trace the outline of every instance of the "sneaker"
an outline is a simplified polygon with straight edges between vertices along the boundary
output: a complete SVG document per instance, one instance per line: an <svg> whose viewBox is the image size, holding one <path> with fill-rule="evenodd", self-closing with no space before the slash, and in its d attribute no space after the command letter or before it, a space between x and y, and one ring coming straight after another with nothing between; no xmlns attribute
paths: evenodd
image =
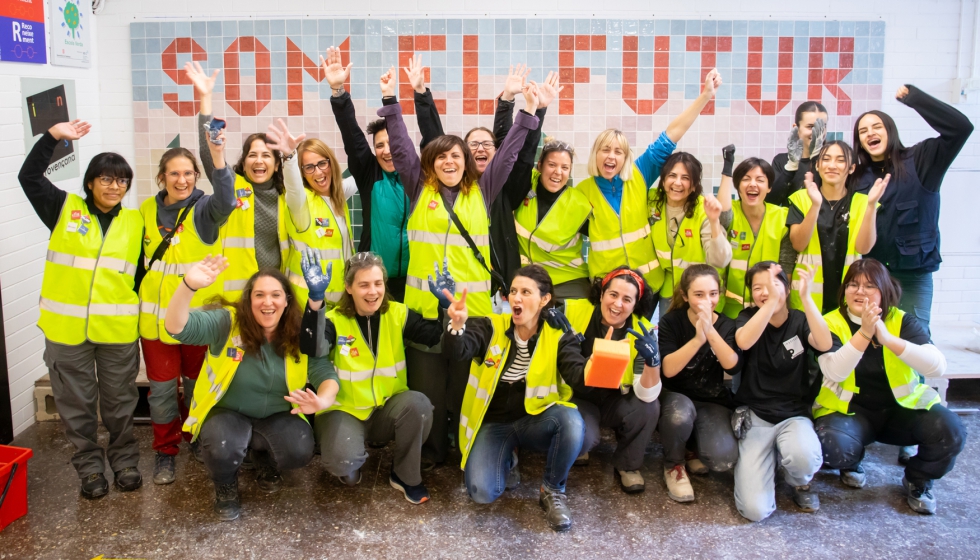
<svg viewBox="0 0 980 560"><path fill-rule="evenodd" d="M436 462L429 459L422 459L420 463L420 468L422 472L429 472L435 469L439 464Z"/></svg>
<svg viewBox="0 0 980 560"><path fill-rule="evenodd" d="M106 477L101 473L96 473L83 478L81 484L81 493L83 497L91 500L103 497L108 493L109 487Z"/></svg>
<svg viewBox="0 0 980 560"><path fill-rule="evenodd" d="M584 452L578 456L574 462L572 466L587 466L589 463L589 452Z"/></svg>
<svg viewBox="0 0 980 560"><path fill-rule="evenodd" d="M512 490L518 488L521 482L521 474L518 465L518 455L516 450L512 452L512 466L507 475L505 485L505 490Z"/></svg>
<svg viewBox="0 0 980 560"><path fill-rule="evenodd" d="M406 499L413 504L420 504L429 501L429 495L425 486L421 483L417 485L413 486L408 485L400 480L394 471L390 472L389 484L394 488L401 491Z"/></svg>
<svg viewBox="0 0 980 560"><path fill-rule="evenodd" d="M540 506L544 509L546 518L551 528L557 532L565 531L571 528L572 522L570 511L566 503L567 499L563 492L551 491L542 485L540 489L539 502Z"/></svg>
<svg viewBox="0 0 980 560"><path fill-rule="evenodd" d="M792 497L795 504L804 512L811 513L818 511L820 506L818 494L811 489L808 484L803 486L797 486L793 488L793 493Z"/></svg>
<svg viewBox="0 0 980 560"><path fill-rule="evenodd" d="M694 502L694 491L684 465L679 465L664 470L664 476L667 487L668 495L671 499L680 503Z"/></svg>
<svg viewBox="0 0 980 560"><path fill-rule="evenodd" d="M232 521L236 519L240 516L241 510L237 481L231 484L221 485L215 485L215 498L214 511L221 521Z"/></svg>
<svg viewBox="0 0 980 560"><path fill-rule="evenodd" d="M903 477L903 485L907 492L907 502L910 508L914 511L921 514L932 515L936 513L937 505L936 500L931 492L931 488L920 486Z"/></svg>
<svg viewBox="0 0 980 560"><path fill-rule="evenodd" d="M349 487L353 487L361 482L361 472L359 468L358 470L351 474L350 475L338 476L337 477L340 482Z"/></svg>
<svg viewBox="0 0 980 560"><path fill-rule="evenodd" d="M194 459L198 462L203 464L203 450L198 439L195 441L190 443L190 447L191 453Z"/></svg>
<svg viewBox="0 0 980 560"><path fill-rule="evenodd" d="M115 485L120 491L127 492L133 491L139 489L142 485L142 478L139 470L135 467L127 467L118 472L114 473Z"/></svg>
<svg viewBox="0 0 980 560"><path fill-rule="evenodd" d="M686 468L687 472L697 475L707 475L709 471L708 467L702 462L696 453L692 451L688 451L686 454Z"/></svg>
<svg viewBox="0 0 980 560"><path fill-rule="evenodd" d="M900 447L899 451L898 460L899 465L905 466L913 456L917 455L918 449L918 445L912 446L904 446Z"/></svg>
<svg viewBox="0 0 980 560"><path fill-rule="evenodd" d="M157 452L155 459L155 464L153 474L153 480L154 484L161 485L170 484L175 481L175 456Z"/></svg>
<svg viewBox="0 0 980 560"><path fill-rule="evenodd" d="M282 478L279 471L273 464L268 454L264 453L260 456L256 452L255 463L257 472L256 477L256 481L259 488L266 493L276 493L281 490L282 482Z"/></svg>
<svg viewBox="0 0 980 560"><path fill-rule="evenodd" d="M619 475L621 488L625 492L629 494L644 492L645 487L645 482L639 470L629 471L623 471L616 468L616 473Z"/></svg>
<svg viewBox="0 0 980 560"><path fill-rule="evenodd" d="M861 464L857 464L853 469L840 469L840 479L843 484L849 487L856 488L863 488L866 483L867 476Z"/></svg>

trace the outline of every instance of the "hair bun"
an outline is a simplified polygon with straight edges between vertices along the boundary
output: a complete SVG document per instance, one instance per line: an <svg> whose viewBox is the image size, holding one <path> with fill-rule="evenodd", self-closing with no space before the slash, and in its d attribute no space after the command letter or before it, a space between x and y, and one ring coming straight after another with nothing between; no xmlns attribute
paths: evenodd
<svg viewBox="0 0 980 560"><path fill-rule="evenodd" d="M551 135L544 137L544 141L543 139L544 144L548 144L553 142L556 140L554 136L549 136Z"/></svg>

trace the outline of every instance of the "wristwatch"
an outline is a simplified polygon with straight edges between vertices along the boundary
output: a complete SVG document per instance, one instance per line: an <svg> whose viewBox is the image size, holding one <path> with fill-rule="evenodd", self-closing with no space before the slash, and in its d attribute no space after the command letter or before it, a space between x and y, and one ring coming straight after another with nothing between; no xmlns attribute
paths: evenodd
<svg viewBox="0 0 980 560"><path fill-rule="evenodd" d="M334 97L338 97L342 96L345 92L346 91L343 85L341 87L336 89L332 89Z"/></svg>

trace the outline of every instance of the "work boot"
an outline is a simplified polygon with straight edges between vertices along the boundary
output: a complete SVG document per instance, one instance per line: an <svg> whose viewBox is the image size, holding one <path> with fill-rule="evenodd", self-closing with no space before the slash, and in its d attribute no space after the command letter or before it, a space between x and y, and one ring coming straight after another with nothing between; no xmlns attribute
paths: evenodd
<svg viewBox="0 0 980 560"><path fill-rule="evenodd" d="M521 474L518 465L518 455L516 449L512 453L512 465L507 475L505 485L505 490L512 490L518 488L521 482Z"/></svg>
<svg viewBox="0 0 980 560"><path fill-rule="evenodd" d="M931 491L931 487L921 486L910 481L905 477L903 477L903 485L907 492L907 502L910 508L914 511L921 514L932 515L936 513L937 505L936 500Z"/></svg>
<svg viewBox="0 0 980 560"><path fill-rule="evenodd" d="M221 485L215 483L215 498L214 511L221 521L232 521L236 519L240 516L241 510L237 479L234 483Z"/></svg>
<svg viewBox="0 0 980 560"><path fill-rule="evenodd" d="M792 498L794 502L802 511L810 513L818 511L820 506L818 493L810 489L810 485L794 486Z"/></svg>
<svg viewBox="0 0 980 560"><path fill-rule="evenodd" d="M266 493L276 493L281 490L282 480L280 473L273 463L270 455L266 452L254 452L253 459L256 469L256 481L259 488Z"/></svg>
<svg viewBox="0 0 980 560"><path fill-rule="evenodd" d="M686 469L688 473L699 475L707 475L709 471L708 467L703 463L695 452L691 451L686 451Z"/></svg>
<svg viewBox="0 0 980 560"><path fill-rule="evenodd" d="M190 448L193 458L198 462L203 464L203 450L200 444L199 440L190 443Z"/></svg>
<svg viewBox="0 0 980 560"><path fill-rule="evenodd" d="M545 512L546 519L552 529L559 532L568 530L572 524L571 514L566 502L567 498L563 492L553 491L542 485L540 488L539 503Z"/></svg>
<svg viewBox="0 0 980 560"><path fill-rule="evenodd" d="M589 452L582 452L576 459L572 465L578 467L583 466L587 466L589 463Z"/></svg>
<svg viewBox="0 0 980 560"><path fill-rule="evenodd" d="M139 470L135 467L128 467L114 473L115 485L120 491L127 492L133 491L139 489L142 484L142 478Z"/></svg>
<svg viewBox="0 0 980 560"><path fill-rule="evenodd" d="M240 469L247 471L254 470L256 467L253 451L248 447L245 457L244 456Z"/></svg>
<svg viewBox="0 0 980 560"><path fill-rule="evenodd" d="M629 494L639 493L644 491L645 487L645 482L639 470L627 471L616 469L616 472L620 479L620 484L623 491Z"/></svg>
<svg viewBox="0 0 980 560"><path fill-rule="evenodd" d="M96 473L83 478L81 484L81 493L83 497L91 500L103 497L108 493L109 487L106 477L101 473Z"/></svg>
<svg viewBox="0 0 980 560"><path fill-rule="evenodd" d="M161 485L170 484L175 481L175 456L157 452L155 459L155 464L153 474L153 480L154 484Z"/></svg>
<svg viewBox="0 0 980 560"><path fill-rule="evenodd" d="M899 450L898 463L903 466L907 465L909 461L913 456L917 455L918 449L917 444L912 446L901 446Z"/></svg>
<svg viewBox="0 0 980 560"><path fill-rule="evenodd" d="M857 464L853 469L840 469L840 479L843 484L849 487L856 488L863 488L866 483L867 476L861 464Z"/></svg>
<svg viewBox="0 0 980 560"><path fill-rule="evenodd" d="M668 496L675 501L682 503L693 502L695 498L693 488L691 484L684 465L680 464L664 470L664 478L667 486Z"/></svg>

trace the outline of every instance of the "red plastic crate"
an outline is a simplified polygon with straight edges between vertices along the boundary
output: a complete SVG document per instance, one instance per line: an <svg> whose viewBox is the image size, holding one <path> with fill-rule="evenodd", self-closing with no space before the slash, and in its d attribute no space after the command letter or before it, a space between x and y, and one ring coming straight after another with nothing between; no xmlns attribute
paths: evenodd
<svg viewBox="0 0 980 560"><path fill-rule="evenodd" d="M0 445L0 497L6 491L6 495L0 505L0 531L14 521L27 513L27 462L33 455L32 449Z"/></svg>

